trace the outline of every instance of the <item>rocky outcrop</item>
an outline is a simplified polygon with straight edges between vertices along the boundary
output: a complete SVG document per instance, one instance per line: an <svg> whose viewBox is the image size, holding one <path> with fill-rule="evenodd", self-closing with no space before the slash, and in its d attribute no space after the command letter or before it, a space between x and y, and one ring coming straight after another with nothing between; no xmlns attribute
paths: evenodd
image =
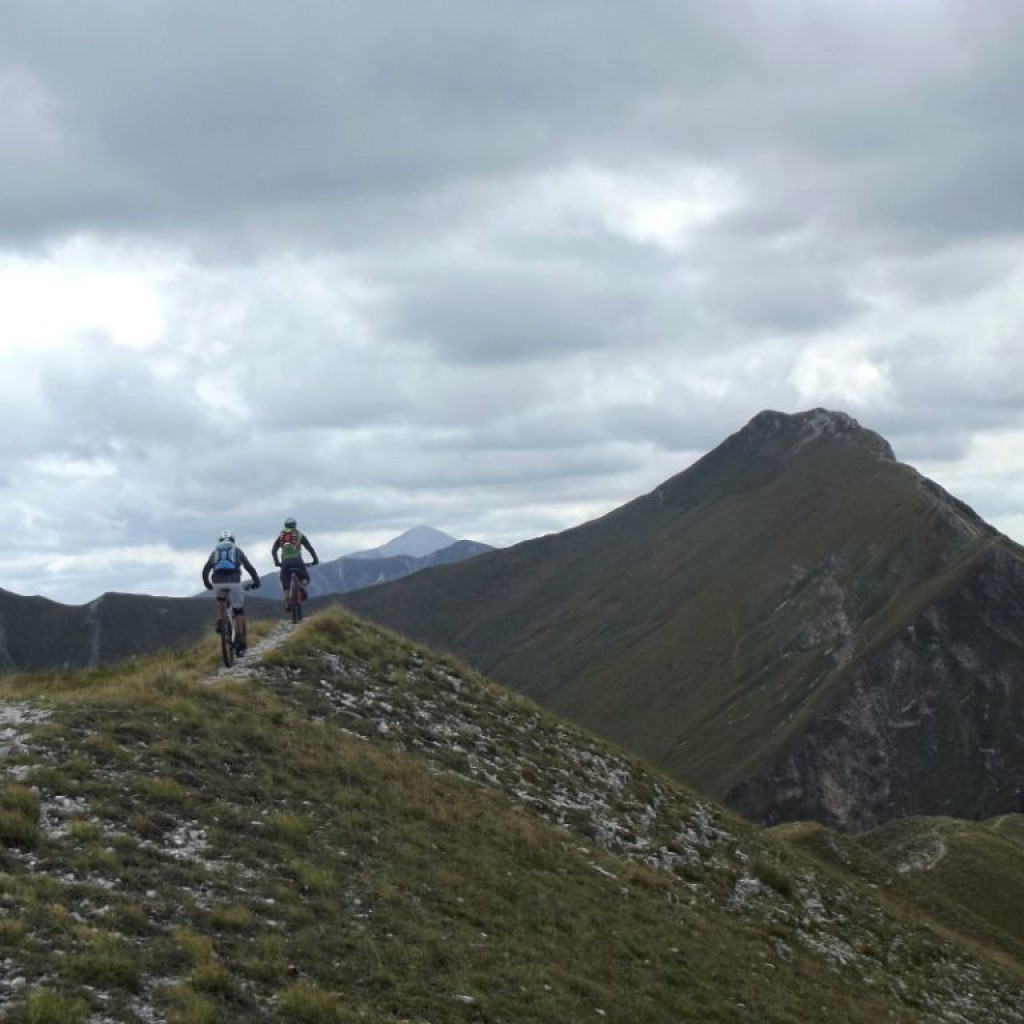
<svg viewBox="0 0 1024 1024"><path fill-rule="evenodd" d="M1024 777L1024 564L1019 549L1008 543L990 545L943 598L926 608L887 643L857 661L836 698L818 714L796 742L763 771L731 792L728 802L748 816L766 822L807 818L856 832L890 819L919 813L979 819L1017 810Z"/></svg>

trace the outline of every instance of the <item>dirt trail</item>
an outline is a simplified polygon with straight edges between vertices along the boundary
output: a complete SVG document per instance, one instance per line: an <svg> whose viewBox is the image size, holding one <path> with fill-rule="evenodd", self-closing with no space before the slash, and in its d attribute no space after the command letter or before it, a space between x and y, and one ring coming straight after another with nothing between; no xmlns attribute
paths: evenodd
<svg viewBox="0 0 1024 1024"><path fill-rule="evenodd" d="M204 681L211 683L216 683L229 679L247 679L254 675L258 669L262 656L269 651L279 647L288 637L296 627L289 621L281 621L274 624L269 632L251 644L244 655L236 660L235 664L230 668L222 666Z"/></svg>

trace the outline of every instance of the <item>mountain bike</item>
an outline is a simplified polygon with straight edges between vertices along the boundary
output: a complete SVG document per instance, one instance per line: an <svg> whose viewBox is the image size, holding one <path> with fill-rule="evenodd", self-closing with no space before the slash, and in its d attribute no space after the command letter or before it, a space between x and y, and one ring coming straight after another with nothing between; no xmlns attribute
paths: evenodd
<svg viewBox="0 0 1024 1024"><path fill-rule="evenodd" d="M220 639L222 659L226 667L232 667L240 650L241 643L238 634L234 608L229 598L230 591L224 590L225 614L221 620ZM253 584L250 582L243 585L242 589L247 591L253 589ZM218 601L222 599L218 590L217 597Z"/></svg>
<svg viewBox="0 0 1024 1024"><path fill-rule="evenodd" d="M302 621L304 595L303 582L299 572L291 569L287 601L293 624Z"/></svg>

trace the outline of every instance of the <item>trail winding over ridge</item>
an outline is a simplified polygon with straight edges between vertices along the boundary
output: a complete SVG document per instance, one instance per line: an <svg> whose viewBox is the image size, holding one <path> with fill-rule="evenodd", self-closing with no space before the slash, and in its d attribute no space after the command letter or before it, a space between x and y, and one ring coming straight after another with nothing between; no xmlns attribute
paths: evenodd
<svg viewBox="0 0 1024 1024"><path fill-rule="evenodd" d="M281 621L274 624L268 633L258 639L249 646L244 656L238 658L231 668L222 666L204 681L211 684L221 682L227 679L244 680L252 677L258 670L261 658L264 654L281 646L296 627L289 621Z"/></svg>

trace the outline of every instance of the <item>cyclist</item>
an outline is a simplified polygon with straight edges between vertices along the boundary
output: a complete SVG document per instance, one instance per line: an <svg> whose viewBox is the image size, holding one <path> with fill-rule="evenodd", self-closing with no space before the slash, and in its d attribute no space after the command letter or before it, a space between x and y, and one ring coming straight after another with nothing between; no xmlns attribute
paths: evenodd
<svg viewBox="0 0 1024 1024"><path fill-rule="evenodd" d="M281 569L280 575L286 612L291 611L288 599L288 594L292 573L298 574L302 583L304 599L309 596L305 588L309 581L308 567L303 562L301 549L305 547L311 555L311 565L319 564L319 559L308 538L298 529L296 519L290 515L284 521L284 526L274 543L271 552L274 564Z"/></svg>
<svg viewBox="0 0 1024 1024"><path fill-rule="evenodd" d="M241 582L241 571L243 567L251 577L253 590L259 588L261 579L241 548L237 546L232 532L226 529L220 535L217 545L210 554L202 570L203 586L208 590L216 590L217 609L216 632L220 633L225 626L227 600L231 601L235 616L237 633L237 654L244 654L246 647L246 624L244 610L244 592Z"/></svg>

